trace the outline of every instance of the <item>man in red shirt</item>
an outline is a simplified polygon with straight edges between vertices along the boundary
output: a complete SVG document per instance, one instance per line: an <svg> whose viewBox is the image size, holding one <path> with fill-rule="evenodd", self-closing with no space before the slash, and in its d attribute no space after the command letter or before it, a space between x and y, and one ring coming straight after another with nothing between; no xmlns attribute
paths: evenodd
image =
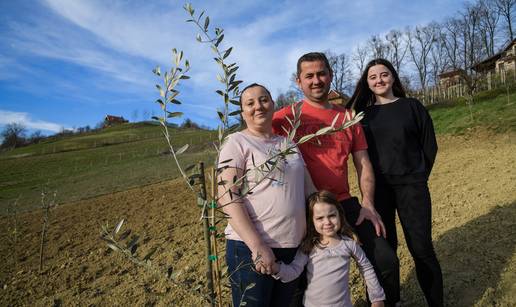
<svg viewBox="0 0 516 307"><path fill-rule="evenodd" d="M367 151L367 143L361 125L357 124L344 130L330 135L320 136L300 145L298 145L316 188L320 190L327 190L335 194L345 210L347 220L355 229L359 237L366 255L373 265L387 297L386 304L394 306L400 300L399 289L399 270L398 259L395 252L385 240L385 228L379 215L374 208L374 175ZM320 129L331 125L336 115L340 114L336 126L351 116L350 111L343 107L330 104L328 98L333 73L326 57L323 53L313 52L303 55L297 62L297 84L303 92L305 98L296 104L301 104L300 125L296 132L296 141L305 135L314 133ZM350 153L357 172L362 198L362 204L349 193L347 161ZM285 117L289 117L293 121L292 107L288 106L277 111L273 118L273 129L276 134L285 134L284 128L290 131L291 127Z"/></svg>

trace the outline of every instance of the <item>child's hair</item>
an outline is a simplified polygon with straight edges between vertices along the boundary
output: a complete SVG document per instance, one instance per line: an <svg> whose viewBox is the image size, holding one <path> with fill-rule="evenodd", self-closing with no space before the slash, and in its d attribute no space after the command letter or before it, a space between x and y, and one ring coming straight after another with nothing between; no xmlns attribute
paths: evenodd
<svg viewBox="0 0 516 307"><path fill-rule="evenodd" d="M322 248L326 247L321 242L320 234L315 229L313 221L313 209L316 203L326 203L335 206L338 212L341 226L338 232L339 234L347 236L356 241L359 242L358 237L346 220L344 210L334 194L328 191L323 190L315 192L310 195L307 201L307 233L301 244L301 251L306 254L309 254L315 246Z"/></svg>

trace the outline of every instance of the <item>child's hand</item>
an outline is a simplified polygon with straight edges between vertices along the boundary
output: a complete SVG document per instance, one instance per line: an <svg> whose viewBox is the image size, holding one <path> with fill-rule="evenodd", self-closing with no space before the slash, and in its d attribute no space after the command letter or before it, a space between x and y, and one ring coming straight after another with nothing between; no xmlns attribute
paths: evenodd
<svg viewBox="0 0 516 307"><path fill-rule="evenodd" d="M280 269L280 264L278 262L274 262L274 264L272 266L272 274L276 274L279 273Z"/></svg>
<svg viewBox="0 0 516 307"><path fill-rule="evenodd" d="M377 301L379 302L375 302L371 304L371 307L384 307L384 302L382 301Z"/></svg>

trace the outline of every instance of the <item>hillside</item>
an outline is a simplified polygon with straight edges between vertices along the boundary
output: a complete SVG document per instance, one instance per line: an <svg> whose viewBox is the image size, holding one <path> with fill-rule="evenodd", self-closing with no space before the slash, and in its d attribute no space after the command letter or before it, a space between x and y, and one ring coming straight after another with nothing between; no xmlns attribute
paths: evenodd
<svg viewBox="0 0 516 307"><path fill-rule="evenodd" d="M159 126L151 123L125 124L83 134L45 140L42 143L20 148L0 154L0 214L5 213L8 207L16 203L18 210L29 210L40 206L41 191L50 192L57 191L57 202L64 203L162 181L177 177L178 171L170 156L166 154L167 147ZM473 104L469 106L462 99L449 104L441 104L429 106L430 112L437 134L464 134L472 129L487 130L500 133L516 131L516 106L514 100L515 92L509 93L509 102L505 91L494 91L481 93L475 97ZM212 162L214 157L212 142L216 137L215 132L195 129L186 130L171 128L174 145L191 144L190 148L182 157L182 164L187 165L200 161Z"/></svg>
<svg viewBox="0 0 516 307"><path fill-rule="evenodd" d="M177 176L177 168L167 153L167 148L158 126L141 123L117 126L92 133L61 138L3 153L0 157L0 256L4 264L0 269L0 305L76 306L83 305L169 305L198 306L203 304L199 295L187 290L204 284L203 241L198 208L181 180L169 180ZM514 302L516 290L515 227L516 176L515 105L503 95L493 95L488 99L477 99L471 107L461 102L450 105L434 105L429 108L438 134L439 154L430 182L433 201L434 239L437 253L441 260L445 282L445 298L448 306L509 306ZM112 225L123 218L127 221L124 228L132 231L131 236L141 238L137 253L141 257L155 248L151 261L162 268L182 272L180 279L183 286L176 286L133 264L119 254L110 251L99 237L100 226L106 223ZM174 129L174 144L193 144L183 157L185 165L202 160L209 162L215 155L211 145L214 131ZM403 305L420 307L424 302L416 281L412 262L402 238L400 238L400 255ZM60 205L51 212L43 272L38 272L42 211L33 209L39 207L41 191L55 191ZM362 281L354 269L351 279L354 300L358 306L364 306ZM17 210L27 212L5 215L8 209L12 209L17 197ZM354 195L358 194L356 177L350 181Z"/></svg>
<svg viewBox="0 0 516 307"><path fill-rule="evenodd" d="M27 210L39 207L41 192L57 192L57 202L64 203L90 197L175 178L178 174L175 164L168 154L168 148L159 126L149 123L119 125L88 133L45 140L38 144L20 148L0 154L0 213L5 213L9 205L13 205L16 198L18 210ZM181 157L181 162L186 165L211 159L214 153L212 141L215 137L214 131L171 128L170 131L174 145L190 144L190 148Z"/></svg>
<svg viewBox="0 0 516 307"><path fill-rule="evenodd" d="M41 192L49 192L57 191L57 202L64 203L162 181L177 177L178 173L174 162L167 153L167 147L159 126L148 123L125 124L87 133L46 140L38 144L20 148L0 154L0 214L6 213L8 207L16 203L17 210L29 210L40 206ZM499 133L516 131L516 105L514 99L516 92L510 92L508 97L506 91L495 90L478 94L471 105L467 105L463 98L448 104L432 105L428 107L438 134L463 134L475 129L479 131L491 131ZM190 148L182 157L182 164L187 165L201 161L211 162L215 158L212 142L216 137L216 132L203 130L171 128L174 145L190 144Z"/></svg>
<svg viewBox="0 0 516 307"><path fill-rule="evenodd" d="M428 106L435 128L437 134L462 134L474 129L487 130L499 133L516 131L516 91L506 93L503 88L479 93L475 96L472 103L468 105L463 97L446 103L437 104Z"/></svg>
<svg viewBox="0 0 516 307"><path fill-rule="evenodd" d="M0 306L204 306L202 298L191 289L205 284L204 245L199 209L181 180L172 180L61 205L51 212L44 268L43 272L38 272L39 237L41 229L41 211L34 211L17 215L18 244L12 244L15 217L0 217L0 256L3 264L0 268ZM513 186L516 179L516 144L509 134L478 133L474 135L454 136L438 135L439 152L430 183L433 201L433 235L435 247L443 269L446 306L512 306L516 297L516 255L513 250L516 245L516 191ZM151 262L165 269L170 268L179 274L182 286L177 286L142 268L136 266L120 254L112 252L99 237L101 225L108 223L112 226L124 217L126 221L121 231L132 230L131 235L140 237L137 255L141 258L156 247ZM402 298L403 306L425 306L422 294L417 284L412 260L409 256L404 240L400 237L399 255L401 264ZM355 269L350 278L355 306L365 307L362 282ZM355 177L350 182L354 195L358 193ZM225 298L227 304L229 296L225 287Z"/></svg>

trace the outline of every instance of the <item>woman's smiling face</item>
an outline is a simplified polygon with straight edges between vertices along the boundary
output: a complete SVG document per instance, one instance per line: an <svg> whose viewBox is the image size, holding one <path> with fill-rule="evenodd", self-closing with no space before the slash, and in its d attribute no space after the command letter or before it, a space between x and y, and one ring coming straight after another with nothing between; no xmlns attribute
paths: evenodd
<svg viewBox="0 0 516 307"><path fill-rule="evenodd" d="M242 95L242 116L248 128L254 130L266 130L272 127L272 120L274 109L274 105L272 99L267 91L261 86L253 86L253 87L246 89Z"/></svg>

